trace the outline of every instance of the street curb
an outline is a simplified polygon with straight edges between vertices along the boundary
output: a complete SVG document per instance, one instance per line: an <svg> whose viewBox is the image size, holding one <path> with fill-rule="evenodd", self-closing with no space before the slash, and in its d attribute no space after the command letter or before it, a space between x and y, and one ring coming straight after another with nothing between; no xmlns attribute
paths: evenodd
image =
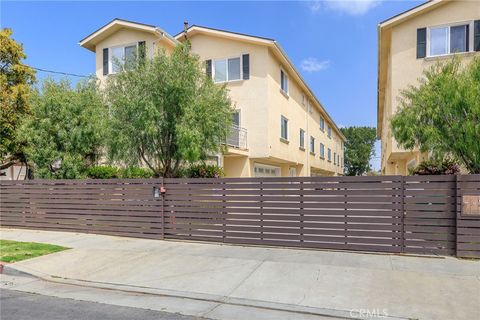
<svg viewBox="0 0 480 320"><path fill-rule="evenodd" d="M209 294L162 289L138 286L126 285L112 283L100 282L60 277L49 275L24 267L17 267L9 265L4 267L4 274L30 276L49 282L71 285L75 286L133 293L140 294L170 297L217 303L228 305L268 310L284 312L297 313L316 316L329 317L336 319L361 320L367 319L365 317L358 317L352 316L350 310L343 310L311 307L281 303L241 298L234 298L223 296ZM410 318L400 317L378 315L380 316L369 315L368 319L405 320Z"/></svg>

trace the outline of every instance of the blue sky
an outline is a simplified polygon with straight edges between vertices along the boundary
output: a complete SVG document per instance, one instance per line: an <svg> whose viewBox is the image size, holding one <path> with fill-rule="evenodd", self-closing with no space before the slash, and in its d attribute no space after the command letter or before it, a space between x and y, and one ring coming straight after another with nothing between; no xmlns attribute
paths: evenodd
<svg viewBox="0 0 480 320"><path fill-rule="evenodd" d="M50 2L12 2L2 0L0 4L0 26L14 29L14 38L23 44L29 65L39 68L83 75L94 73L95 63L93 53L79 46L78 41L116 17L159 26L173 35L182 30L184 19L190 23L272 38L280 43L329 113L339 126L365 125L376 126L377 50L377 23L417 5L423 1L347 0L280 2L269 1L265 2L252 1L246 2L221 1L207 2L162 2L158 1L138 2L99 1L73 2L62 1ZM377 170L380 162L376 158L372 163ZM49 75L45 73L38 73L39 78ZM377 149L377 158L381 153Z"/></svg>

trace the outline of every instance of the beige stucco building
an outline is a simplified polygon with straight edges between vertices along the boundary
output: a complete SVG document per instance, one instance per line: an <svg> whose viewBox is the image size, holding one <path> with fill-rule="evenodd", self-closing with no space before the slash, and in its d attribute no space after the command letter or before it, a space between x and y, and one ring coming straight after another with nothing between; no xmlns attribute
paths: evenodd
<svg viewBox="0 0 480 320"><path fill-rule="evenodd" d="M201 60L205 61L206 71L216 83L226 83L230 97L236 110L233 116L235 124L227 141L228 152L218 156L218 163L223 167L227 177L284 176L342 175L344 156L343 149L345 138L301 76L278 43L271 39L198 26L192 26L175 36L171 36L160 28L153 26L116 19L80 41L80 45L96 54L96 75L102 82L111 74L116 72L112 57L123 58L139 46L145 46L147 56L151 56L159 48L163 48L168 52L187 37L191 43L193 53L198 54Z"/></svg>
<svg viewBox="0 0 480 320"><path fill-rule="evenodd" d="M392 135L389 120L399 107L400 91L410 85L415 85L425 69L440 61L451 58L454 53L465 62L471 61L474 56L479 54L480 48L480 1L464 1L434 0L423 4L380 23L378 27L379 46L378 51L379 66L378 75L378 100L377 133L381 141L382 154L381 169L383 174L408 174L408 169L428 157L428 154L423 154L416 150L405 150L399 147Z"/></svg>

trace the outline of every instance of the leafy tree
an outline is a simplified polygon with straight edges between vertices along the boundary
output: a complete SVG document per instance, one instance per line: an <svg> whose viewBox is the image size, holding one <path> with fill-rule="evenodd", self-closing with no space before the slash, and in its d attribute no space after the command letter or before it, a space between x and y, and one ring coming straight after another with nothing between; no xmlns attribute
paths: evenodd
<svg viewBox="0 0 480 320"><path fill-rule="evenodd" d="M13 33L11 29L1 29L0 32L0 170L6 169L19 161L25 162L23 151L24 144L20 141L17 141L17 132L22 120L30 111L29 101L28 100L31 86L35 81L35 71L21 62L26 58L21 45L11 38Z"/></svg>
<svg viewBox="0 0 480 320"><path fill-rule="evenodd" d="M347 140L345 144L345 150L344 154L345 160L345 175L352 176L365 174L371 170L370 164L369 164L371 157L375 155L374 145L377 139L376 134L376 129L372 127L349 127L345 128L341 128L342 133L344 134Z"/></svg>
<svg viewBox="0 0 480 320"><path fill-rule="evenodd" d="M391 119L391 126L393 135L399 145L407 149L413 149L418 146L422 152L430 151L434 158L439 159L450 157L456 160L472 173L480 173L480 58L476 57L471 63L463 67L458 59L453 59L445 63L439 63L426 70L418 86L410 86L402 92L400 110Z"/></svg>
<svg viewBox="0 0 480 320"><path fill-rule="evenodd" d="M157 176L172 177L178 176L182 167L187 163L193 163L206 159L209 155L221 151L230 129L232 108L225 86L217 86L207 77L198 57L190 53L190 44L186 43L177 46L171 55L161 51L151 59L136 61L134 66L109 78L105 90L109 107L110 144L108 148L110 159L132 166L146 164Z"/></svg>
<svg viewBox="0 0 480 320"><path fill-rule="evenodd" d="M21 127L20 136L28 142L28 146L25 151L29 164L33 166L36 176L43 178L86 178L88 167L95 165L101 154L101 147L104 140L104 130L105 108L101 97L98 92L94 82L86 81L78 83L76 88L72 88L68 80L58 82L48 79L43 82L41 90L35 91L32 95L32 115L28 117Z"/></svg>

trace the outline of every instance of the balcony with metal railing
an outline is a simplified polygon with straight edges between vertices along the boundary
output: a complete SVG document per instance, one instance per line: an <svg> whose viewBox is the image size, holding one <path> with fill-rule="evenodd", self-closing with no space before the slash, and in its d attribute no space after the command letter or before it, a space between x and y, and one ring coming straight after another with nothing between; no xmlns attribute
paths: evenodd
<svg viewBox="0 0 480 320"><path fill-rule="evenodd" d="M227 140L226 142L227 146L240 149L247 149L247 129L240 127L236 125L232 125L229 136L228 135Z"/></svg>

